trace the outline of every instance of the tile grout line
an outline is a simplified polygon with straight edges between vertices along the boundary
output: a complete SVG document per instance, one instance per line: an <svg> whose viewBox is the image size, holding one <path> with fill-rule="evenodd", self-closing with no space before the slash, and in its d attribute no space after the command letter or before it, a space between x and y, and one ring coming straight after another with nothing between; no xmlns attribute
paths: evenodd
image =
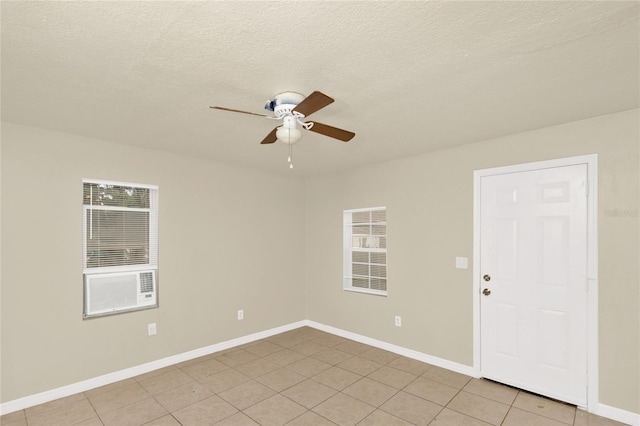
<svg viewBox="0 0 640 426"><path fill-rule="evenodd" d="M422 372L419 365L414 366L403 361L401 355L390 359L388 351L373 347L354 353L336 348L340 345L354 342L345 338L335 339L325 334L306 333L293 333L289 331L279 335L273 336L233 348L190 360L188 364L181 363L163 368L149 373L156 373L149 376L148 373L130 378L132 382L126 386L134 384L142 389L147 396L143 399L115 408L109 408L104 414L131 406L149 398L161 407L165 413L152 419L145 419L145 423L152 422L169 415L177 424L183 425L173 414L179 409L171 411L157 398L162 394L189 384L200 387L211 395L195 401L189 400L188 404L180 409L186 408L212 397L216 397L237 411L232 414L216 422L222 422L240 413L259 424L258 420L249 415L246 411L278 395L303 409L302 413L287 421L288 424L310 412L329 422L335 422L313 410L337 395L347 396L374 409L356 423L362 423L379 411L402 420L408 423L413 423L394 413L381 407L403 392L411 396L439 407L429 424L433 424L440 415L447 409L460 415L482 422L490 423L475 416L479 413L473 409L467 412L475 412L474 416L464 412L466 408L458 404L456 409L450 408L450 404L464 392L478 399L480 405L484 399L493 403L507 405L508 408L500 421L497 425L506 425L510 414L515 414L515 408L535 419L536 416L567 425L574 426L578 420L578 412L576 406L559 402L572 408L571 417L571 423L566 423L558 418L569 417L567 410L553 411L558 408L550 402L558 402L548 398L508 386L516 391L509 404L504 402L510 394L495 393L492 387L478 386L470 386L475 379L469 378L459 387L451 383L461 383L462 377L450 376L445 372L438 371L439 367L423 363L426 367ZM246 383L259 384L274 393L241 409L229 400L223 398L221 394ZM316 403L311 407L302 404L283 393L305 381L309 381L329 388L332 392L331 396ZM424 397L406 390L420 380L425 380L456 389L454 393L443 406ZM100 406L109 407L105 402L108 398L96 400L96 406L92 400L108 392L122 390L117 385L115 388L89 395L88 391L82 392L80 399L49 408L36 416L59 415L52 410L59 410L68 405L86 399L93 413L102 425L106 425L96 407ZM213 390L214 384L199 381L226 371L246 377L246 381L219 391ZM357 376L355 381L338 389L320 382L316 377L331 369L337 369L335 375L328 375L322 380L342 387L341 383L348 383L352 377L339 379L342 371ZM284 376L279 377L275 376L263 383L259 379L278 371L284 370L295 373L302 377L298 378L292 375L291 380L301 379L291 385L288 377ZM445 397L451 394L451 390L445 390L441 392L435 388L426 387L427 393L418 388L413 390L422 394L436 399L440 396ZM535 411L536 400L523 399L519 401L519 397L526 394L531 395L549 403L545 412ZM236 364L233 357L228 359L230 365L222 361L219 357L244 350L245 355L239 354L241 359L248 354L252 356ZM390 388L392 391L379 387L368 387L372 383L361 383L359 388L354 389L355 395L344 392L365 379L376 384ZM381 403L372 404L362 399L367 395L382 395L383 399ZM154 389L164 389L164 386L170 386L166 389L152 394L143 383L158 377L160 382L147 382ZM311 363L306 365L299 371L306 370L305 375L290 367L295 363L307 361ZM304 344L313 344L323 348L313 352L308 352L315 347L307 345L303 353L293 348L299 346L301 351ZM339 365L353 359L356 363L344 364L365 372L365 374L351 370ZM183 394L176 392L172 399L164 398L165 402L170 401L176 401L176 407L179 403L177 398L181 398ZM402 372L412 377L408 383L403 384L408 377L393 377L396 372ZM328 367L316 373L309 373L321 365L312 363L324 363ZM21 414L26 424L30 424L27 414L27 409L22 409ZM365 360L374 364L363 366L358 365L356 359ZM271 359L278 353L284 354L280 362L275 362ZM284 356L285 351L291 351L301 358ZM402 360L398 365L404 366L406 370L390 364L397 360ZM214 359L218 364L213 363L193 368ZM164 381L159 379L166 374L174 374ZM238 368L244 367L251 375L244 374ZM344 354L350 356L336 363L335 360L340 359ZM320 354L331 351L339 351L325 354L324 359ZM366 371L369 367L376 367L371 371ZM189 383L180 383L187 379ZM389 383L402 385L397 387ZM280 388L280 384L284 384L285 388ZM389 396L385 397L386 392L390 392ZM374 392L382 388L380 393ZM255 362L254 366L247 365ZM412 371L421 371L416 374ZM517 406L515 404L523 405L523 407ZM283 361L289 359L294 361ZM220 370L215 369L225 367ZM370 400L375 401L375 397Z"/></svg>

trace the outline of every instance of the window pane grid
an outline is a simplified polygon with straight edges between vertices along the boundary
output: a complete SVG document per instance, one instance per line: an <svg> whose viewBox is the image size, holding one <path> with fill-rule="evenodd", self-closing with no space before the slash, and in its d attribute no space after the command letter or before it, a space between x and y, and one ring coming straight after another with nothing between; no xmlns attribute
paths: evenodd
<svg viewBox="0 0 640 426"><path fill-rule="evenodd" d="M83 201L85 205L105 206L135 208L150 208L150 194L151 190L148 188L135 187L113 184L84 182L83 187L84 196Z"/></svg>
<svg viewBox="0 0 640 426"><path fill-rule="evenodd" d="M386 208L377 208L368 210L362 209L355 211L345 211L344 215L345 233L345 288L357 288L367 290L374 290L378 294L387 290L386 244Z"/></svg>

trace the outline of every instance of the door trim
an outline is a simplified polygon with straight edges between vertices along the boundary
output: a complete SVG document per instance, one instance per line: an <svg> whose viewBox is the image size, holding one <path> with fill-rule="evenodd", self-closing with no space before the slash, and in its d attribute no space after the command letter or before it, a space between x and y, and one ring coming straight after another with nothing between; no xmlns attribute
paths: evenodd
<svg viewBox="0 0 640 426"><path fill-rule="evenodd" d="M480 355L480 290L481 286L480 275L480 184L481 177L551 168L587 164L587 186L588 190L587 205L587 283L585 283L587 294L587 407L581 407L590 412L596 412L599 403L598 358L598 283L597 214L597 162L598 158L597 154L587 155L485 169L474 171L473 230L473 367L476 377L483 377L481 368Z"/></svg>

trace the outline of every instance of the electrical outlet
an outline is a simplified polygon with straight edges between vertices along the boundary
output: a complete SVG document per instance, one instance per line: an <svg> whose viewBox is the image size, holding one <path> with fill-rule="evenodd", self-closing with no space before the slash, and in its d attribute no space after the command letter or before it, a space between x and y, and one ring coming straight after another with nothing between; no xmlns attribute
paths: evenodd
<svg viewBox="0 0 640 426"><path fill-rule="evenodd" d="M395 316L395 326L397 327L401 327L402 325L402 323L401 316Z"/></svg>
<svg viewBox="0 0 640 426"><path fill-rule="evenodd" d="M244 311L242 310L238 310L237 315L237 319L239 320L243 320L244 316Z"/></svg>
<svg viewBox="0 0 640 426"><path fill-rule="evenodd" d="M157 331L156 323L151 323L149 324L148 325L148 336L151 336L156 335Z"/></svg>

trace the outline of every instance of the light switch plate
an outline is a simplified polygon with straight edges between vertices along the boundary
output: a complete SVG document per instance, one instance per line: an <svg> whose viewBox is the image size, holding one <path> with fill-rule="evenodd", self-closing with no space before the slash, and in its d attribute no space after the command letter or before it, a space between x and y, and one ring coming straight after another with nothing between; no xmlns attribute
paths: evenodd
<svg viewBox="0 0 640 426"><path fill-rule="evenodd" d="M455 264L457 269L468 269L468 258L464 257L456 257L456 262Z"/></svg>

